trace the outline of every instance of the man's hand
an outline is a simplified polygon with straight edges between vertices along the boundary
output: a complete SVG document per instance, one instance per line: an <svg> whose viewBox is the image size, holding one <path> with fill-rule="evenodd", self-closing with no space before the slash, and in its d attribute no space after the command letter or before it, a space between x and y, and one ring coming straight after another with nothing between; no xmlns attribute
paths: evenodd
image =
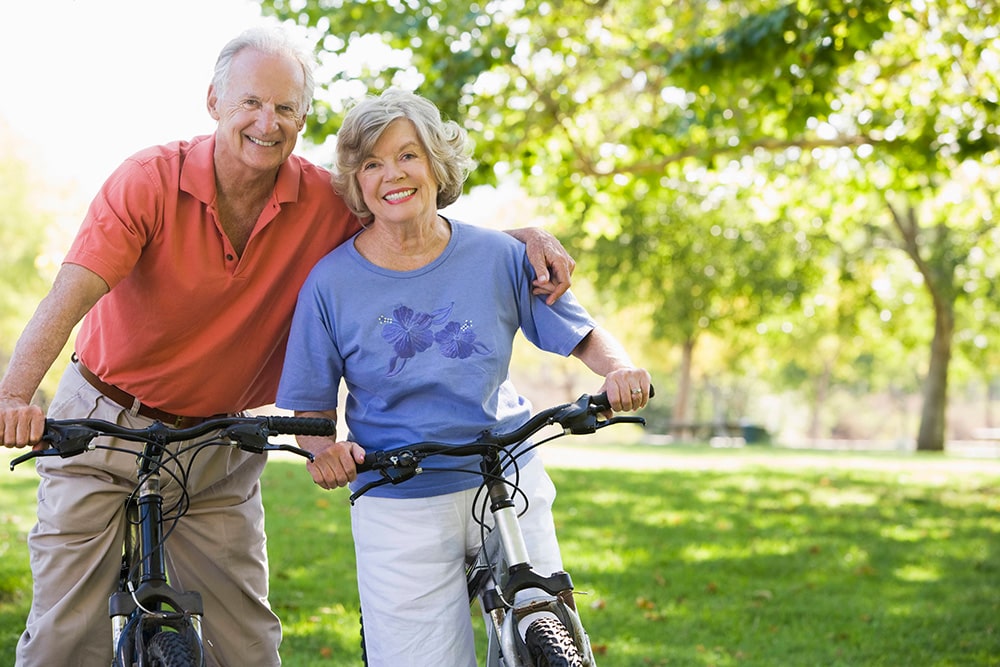
<svg viewBox="0 0 1000 667"><path fill-rule="evenodd" d="M553 305L571 286L571 275L575 269L576 263L556 237L547 231L536 227L513 229L507 232L525 244L527 257L535 271L536 277L532 284L532 293L536 295L547 295L546 304Z"/></svg>
<svg viewBox="0 0 1000 667"><path fill-rule="evenodd" d="M38 406L29 404L20 399L6 398L0 400L0 441L3 446L12 448L30 446L40 449L39 442L44 434L45 418L43 411Z"/></svg>

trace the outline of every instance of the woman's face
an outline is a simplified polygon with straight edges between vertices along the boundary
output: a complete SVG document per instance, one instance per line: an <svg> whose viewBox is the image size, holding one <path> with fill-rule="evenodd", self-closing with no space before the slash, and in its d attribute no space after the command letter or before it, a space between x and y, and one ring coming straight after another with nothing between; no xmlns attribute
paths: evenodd
<svg viewBox="0 0 1000 667"><path fill-rule="evenodd" d="M413 123L406 119L398 119L391 122L383 132L373 149L372 154L362 161L357 177L365 203L377 221L392 223L407 223L430 216L436 218L438 186L432 171L429 157L418 137Z"/></svg>

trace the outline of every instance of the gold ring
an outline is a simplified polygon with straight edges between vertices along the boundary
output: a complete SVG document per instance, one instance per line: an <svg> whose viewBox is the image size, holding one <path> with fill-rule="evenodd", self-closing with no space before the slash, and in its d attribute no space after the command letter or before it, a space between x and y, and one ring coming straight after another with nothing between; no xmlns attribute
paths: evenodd
<svg viewBox="0 0 1000 667"><path fill-rule="evenodd" d="M631 389L631 394L636 395L640 395L642 394L642 390L640 389Z"/></svg>

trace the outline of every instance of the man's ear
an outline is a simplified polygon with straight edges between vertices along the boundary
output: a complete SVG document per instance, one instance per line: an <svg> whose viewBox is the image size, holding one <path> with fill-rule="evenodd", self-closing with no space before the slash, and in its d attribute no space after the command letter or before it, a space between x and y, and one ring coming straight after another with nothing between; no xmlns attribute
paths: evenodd
<svg viewBox="0 0 1000 667"><path fill-rule="evenodd" d="M207 100L206 100L208 112L214 120L218 121L220 117L217 107L218 101L218 97L214 85L210 85L208 89Z"/></svg>

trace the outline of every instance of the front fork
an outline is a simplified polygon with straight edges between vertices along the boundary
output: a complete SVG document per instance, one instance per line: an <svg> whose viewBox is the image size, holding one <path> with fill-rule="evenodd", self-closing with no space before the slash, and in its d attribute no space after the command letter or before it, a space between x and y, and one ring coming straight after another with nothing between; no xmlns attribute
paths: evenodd
<svg viewBox="0 0 1000 667"><path fill-rule="evenodd" d="M160 490L160 474L151 464L143 463L139 472L141 482L134 498L130 499L125 512L125 541L119 590L109 598L109 615L111 620L113 648L116 659L121 654L123 638L132 648L126 652L131 653L137 641L143 642L144 623L162 627L169 627L189 635L201 655L203 603L199 593L174 590L167 582L165 550L163 544L162 506L163 500ZM140 460L147 462L155 460L147 448ZM140 667L144 660L140 657Z"/></svg>
<svg viewBox="0 0 1000 667"><path fill-rule="evenodd" d="M529 664L518 627L521 620L531 615L546 612L554 613L571 633L586 667L593 667L595 663L589 639L577 614L573 597L573 583L567 572L556 572L546 577L540 576L532 569L517 510L505 483L500 480L498 459L486 459L482 465L486 476L494 528L487 537L479 559L495 565L492 573L493 585L481 586L483 610L492 625L493 635L499 642L499 664L515 667ZM537 590L538 595L524 600L515 600L517 593L529 589ZM494 654L494 648L490 646L490 659Z"/></svg>

